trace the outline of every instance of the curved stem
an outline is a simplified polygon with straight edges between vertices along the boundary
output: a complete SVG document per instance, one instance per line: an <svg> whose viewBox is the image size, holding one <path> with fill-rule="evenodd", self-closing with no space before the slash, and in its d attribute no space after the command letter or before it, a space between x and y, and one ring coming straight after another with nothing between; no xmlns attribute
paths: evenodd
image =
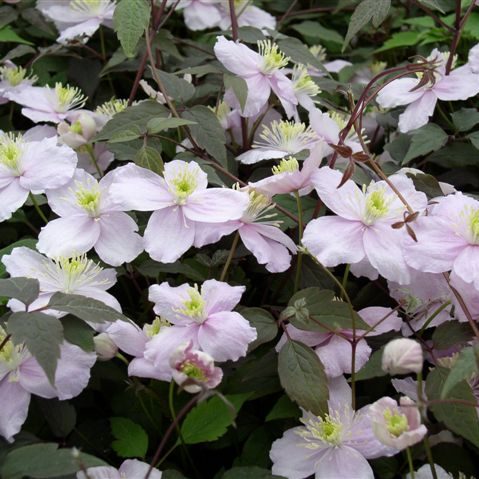
<svg viewBox="0 0 479 479"><path fill-rule="evenodd" d="M99 166L95 155L93 146L90 144L86 144L88 145L84 145L84 147L88 154L92 163L101 179L103 176L102 172Z"/></svg>
<svg viewBox="0 0 479 479"><path fill-rule="evenodd" d="M415 479L415 474L412 456L410 448L406 448L406 453L409 467L410 475L411 479Z"/></svg>
<svg viewBox="0 0 479 479"><path fill-rule="evenodd" d="M430 467L431 472L433 479L438 479L437 472L435 468L435 464L433 458L432 453L427 435L423 438L423 442L426 454Z"/></svg>
<svg viewBox="0 0 479 479"><path fill-rule="evenodd" d="M239 232L236 232L231 246L230 251L219 279L219 281L224 281L226 277L228 270L235 253L239 240Z"/></svg>
<svg viewBox="0 0 479 479"><path fill-rule="evenodd" d="M40 207L33 194L30 191L29 196L29 197L34 207L38 214L45 224L49 223L48 222L48 220L45 215L42 211Z"/></svg>
<svg viewBox="0 0 479 479"><path fill-rule="evenodd" d="M298 244L300 245L302 240L303 232L303 215L302 204L300 196L298 191L295 191L295 196L297 205L298 221ZM298 251L297 256L296 268L296 272L294 286L294 293L296 293L300 287L302 260L303 253L300 251Z"/></svg>

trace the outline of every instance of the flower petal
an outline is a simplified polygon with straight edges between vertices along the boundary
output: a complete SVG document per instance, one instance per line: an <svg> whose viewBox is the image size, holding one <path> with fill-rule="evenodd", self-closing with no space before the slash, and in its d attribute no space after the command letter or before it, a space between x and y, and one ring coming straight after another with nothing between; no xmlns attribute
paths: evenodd
<svg viewBox="0 0 479 479"><path fill-rule="evenodd" d="M27 199L29 191L22 187L17 179L13 179L8 185L0 189L0 222L10 218L12 214L17 210L24 204Z"/></svg>
<svg viewBox="0 0 479 479"><path fill-rule="evenodd" d="M316 474L315 479L339 479L341 478L374 479L374 474L372 468L362 454L355 449L344 445L342 446L329 448L317 463L315 470Z"/></svg>
<svg viewBox="0 0 479 479"><path fill-rule="evenodd" d="M399 132L405 133L419 128L427 124L430 116L432 116L437 102L437 96L431 91L427 91L421 98L409 105L399 118Z"/></svg>
<svg viewBox="0 0 479 479"><path fill-rule="evenodd" d="M0 415L0 435L4 437L8 442L13 442L13 436L17 434L20 430L27 417L31 395L21 386L19 382L9 381L7 377L0 382L0 403L2 406L2 412Z"/></svg>
<svg viewBox="0 0 479 479"><path fill-rule="evenodd" d="M240 301L242 296L246 289L244 286L231 286L227 283L211 279L204 282L201 287L201 295L206 303L206 310L208 315L224 311L232 311Z"/></svg>

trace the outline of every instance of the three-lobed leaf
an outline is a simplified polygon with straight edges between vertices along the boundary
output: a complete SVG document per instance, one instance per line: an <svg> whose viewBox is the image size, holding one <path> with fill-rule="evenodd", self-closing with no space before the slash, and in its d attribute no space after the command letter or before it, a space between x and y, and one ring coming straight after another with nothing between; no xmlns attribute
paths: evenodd
<svg viewBox="0 0 479 479"><path fill-rule="evenodd" d="M27 306L31 304L39 296L39 284L38 279L22 277L12 277L14 278L0 279L0 296L17 299Z"/></svg>
<svg viewBox="0 0 479 479"><path fill-rule="evenodd" d="M115 439L112 443L112 447L118 456L126 458L137 457L143 458L146 454L148 449L148 435L142 427L128 418L118 417L111 417L110 421L112 433Z"/></svg>

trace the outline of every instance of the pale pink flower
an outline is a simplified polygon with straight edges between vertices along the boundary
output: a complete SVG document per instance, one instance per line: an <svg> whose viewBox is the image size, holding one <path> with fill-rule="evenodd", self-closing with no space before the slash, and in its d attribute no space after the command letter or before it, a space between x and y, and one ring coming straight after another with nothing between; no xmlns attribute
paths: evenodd
<svg viewBox="0 0 479 479"><path fill-rule="evenodd" d="M108 144L105 142L98 142L93 145L93 149L92 153L95 158L96 166L92 159L91 153L82 148L77 151L78 160L78 164L77 166L93 176L97 179L101 179L98 170L103 174L114 160L114 155L108 148Z"/></svg>
<svg viewBox="0 0 479 479"><path fill-rule="evenodd" d="M85 171L78 169L70 183L58 189L47 191L47 196L50 207L60 218L49 222L40 232L37 247L39 251L50 257L68 257L85 253L94 248L99 257L105 262L114 266L118 266L123 263L132 261L143 249L142 239L136 232L138 228L134 220L112 201L110 189L114 177L112 172L104 176L99 182Z"/></svg>
<svg viewBox="0 0 479 479"><path fill-rule="evenodd" d="M79 111L69 115L68 122L63 121L57 125L57 130L60 141L74 149L76 149L84 145L89 144L94 136L98 132L96 122L92 113L85 111Z"/></svg>
<svg viewBox="0 0 479 479"><path fill-rule="evenodd" d="M137 166L131 163L114 171L115 178L111 187L112 198L125 210L154 211L150 218L144 234L145 248L152 258L163 263L173 263L194 244L198 227L203 223L219 223L240 218L248 203L248 197L244 193L224 188L207 188L208 181L207 176L196 162L187 163L178 159L164 164L164 178L149 170Z"/></svg>
<svg viewBox="0 0 479 479"><path fill-rule="evenodd" d="M77 161L76 153L70 148L64 145L57 145L57 136L41 139L44 129L34 128L23 135L0 134L0 222L9 219L13 213L25 203L29 194L41 194L47 189L59 188L71 180Z"/></svg>
<svg viewBox="0 0 479 479"><path fill-rule="evenodd" d="M435 61L436 65L434 73L435 81L419 87L421 78L399 78L382 88L377 97L378 104L384 108L391 108L403 105L408 105L404 112L399 116L399 130L404 133L424 126L433 114L437 101L465 100L479 93L479 83L474 73L468 65L452 70L448 76L445 72L445 66L450 52L440 52L435 48L428 57L428 61Z"/></svg>
<svg viewBox="0 0 479 479"><path fill-rule="evenodd" d="M55 374L54 386L51 385L43 370L36 360L22 344L14 345L12 341L8 340L3 347L0 353L0 402L2 406L2 414L0 414L0 433L7 441L12 442L14 437L20 430L27 417L31 394L46 398L57 398L65 400L79 395L87 385L90 377L90 370L96 360L96 354L87 352L74 345L64 342L60 347L60 353ZM6 338L6 333L0 326L0 338L3 342Z"/></svg>
<svg viewBox="0 0 479 479"><path fill-rule="evenodd" d="M185 23L188 29L195 31L213 28L219 26L223 16L223 10L221 4L223 0L180 0L176 8L178 10L182 10ZM175 4L174 0L170 0L169 4Z"/></svg>
<svg viewBox="0 0 479 479"><path fill-rule="evenodd" d="M347 262L352 265L354 275L359 271L353 269L356 264L362 266L365 260L385 278L406 285L410 280L409 269L405 261L400 243L402 237L406 235L404 229L392 229L391 224L403 220L403 214L406 210L404 205L390 188L385 181L371 182L369 186L362 190L351 180L346 181L342 188L337 188L342 178L341 172L324 166L313 175L312 181L320 198L329 209L338 216L324 216L311 221L305 229L302 242L315 257L326 267L333 267ZM426 194L415 190L412 180L402 175L394 175L389 178L415 211L421 211L427 207Z"/></svg>
<svg viewBox="0 0 479 479"><path fill-rule="evenodd" d="M104 269L94 262L83 256L72 258L64 258L50 259L27 247L17 247L8 255L4 255L1 260L11 277L25 277L38 279L40 288L40 293L37 299L30 304L29 310L34 310L46 307L54 293L59 292L79 295L95 299L104 303L120 312L122 308L116 298L107 292L116 282L116 272L113 268ZM14 311L25 311L25 306L16 299L11 299L7 305Z"/></svg>
<svg viewBox="0 0 479 479"><path fill-rule="evenodd" d="M18 91L9 92L9 99L23 106L21 113L35 123L42 122L48 122L59 123L69 117L73 111L82 107L87 100L78 87L65 86L57 82L53 88L48 86L42 87L26 87Z"/></svg>
<svg viewBox="0 0 479 479"><path fill-rule="evenodd" d="M414 224L414 228L417 238L417 243L405 237L403 244L406 261L412 267L420 271L430 273L440 273L452 270L458 277L467 283L472 283L476 289L479 289L479 201L459 192L438 199L428 216L421 216Z"/></svg>
<svg viewBox="0 0 479 479"><path fill-rule="evenodd" d="M351 478L374 479L374 473L367 460L396 454L397 450L383 445L374 437L368 413L369 405L355 412L351 406L351 391L344 377L329 381L329 413L323 417L316 416L305 410L301 421L304 425L287 430L281 438L273 442L270 457L273 462L272 472L288 479L304 479L313 475L317 478L331 479L336 478Z"/></svg>
<svg viewBox="0 0 479 479"><path fill-rule="evenodd" d="M246 354L249 343L255 340L257 336L256 331L243 316L232 310L239 302L245 289L243 286L231 286L226 283L213 280L206 280L200 290L187 284L172 288L167 282L149 287L149 300L155 303L154 310L161 318L171 323L171 327L161 329L147 345L145 357L153 362L155 366L161 368L169 365L171 355L176 348L186 342L192 341L192 347L208 353L216 361L222 362L229 360L235 361Z"/></svg>
<svg viewBox="0 0 479 479"><path fill-rule="evenodd" d="M98 106L93 113L97 126L98 131L100 131L108 121L112 119L116 114L121 112L125 110L128 106L128 100L124 99L111 99ZM84 110L79 110L82 112L86 111L91 114L91 112ZM133 106L137 104L137 102L133 102Z"/></svg>
<svg viewBox="0 0 479 479"><path fill-rule="evenodd" d="M116 4L114 0L73 0L69 1L61 0L37 0L37 7L45 16L53 21L60 33L60 35L57 40L61 44L77 38L83 41L87 41L98 29L102 25L112 27L112 19Z"/></svg>
<svg viewBox="0 0 479 479"><path fill-rule="evenodd" d="M10 94L18 92L28 87L30 87L39 79L34 75L30 75L25 68L16 65L10 61L6 61L4 66L0 67L0 104L7 103L10 99Z"/></svg>
<svg viewBox="0 0 479 479"><path fill-rule="evenodd" d="M150 466L149 464L135 459L126 459L121 465L119 469L109 466L88 467L85 472L78 472L76 476L77 479L140 479L145 477L149 470ZM149 476L150 479L161 479L162 475L162 472L154 468L153 468Z"/></svg>
<svg viewBox="0 0 479 479"><path fill-rule="evenodd" d="M181 345L174 351L170 357L170 366L172 369L172 378L181 388L190 393L197 393L206 388L213 389L221 382L223 375L221 368L215 367L213 358L205 352L193 349L192 341Z"/></svg>
<svg viewBox="0 0 479 479"><path fill-rule="evenodd" d="M411 446L421 441L427 433L427 428L421 422L421 416L419 411L414 402L406 396L400 398L399 406L395 400L389 397L384 397L372 404L369 409L369 415L376 438L382 443L387 446L401 450Z"/></svg>
<svg viewBox="0 0 479 479"><path fill-rule="evenodd" d="M243 44L227 40L223 36L219 36L214 48L217 58L227 69L245 80L248 86L248 94L245 106L242 110L243 116L250 117L258 113L268 101L271 91L275 93L290 118L294 113L294 106L298 104L291 80L285 74L282 70L289 60L279 51L277 46L269 40L265 40L258 43L259 53L252 50Z"/></svg>
<svg viewBox="0 0 479 479"><path fill-rule="evenodd" d="M235 6L235 10L239 27L250 26L261 30L265 35L269 34L267 30L275 30L276 26L276 20L274 16L267 12L251 4L250 0L237 0L234 2ZM231 16L228 1L220 2L222 7L221 12L222 14L219 26L224 31L231 28Z"/></svg>
<svg viewBox="0 0 479 479"><path fill-rule="evenodd" d="M398 338L388 342L384 348L382 359L382 370L392 375L413 373L418 373L422 371L424 359L421 345L416 340L405 338Z"/></svg>

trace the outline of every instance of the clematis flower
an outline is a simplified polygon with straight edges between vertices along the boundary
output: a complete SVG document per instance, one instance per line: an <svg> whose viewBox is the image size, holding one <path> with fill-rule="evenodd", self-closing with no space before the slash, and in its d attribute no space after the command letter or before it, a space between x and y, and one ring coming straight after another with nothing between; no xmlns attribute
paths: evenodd
<svg viewBox="0 0 479 479"><path fill-rule="evenodd" d="M173 160L164 165L164 178L149 170L137 166L131 163L115 170L115 178L111 187L112 199L125 210L154 211L150 218L144 234L145 248L152 258L163 263L173 263L194 244L198 225L202 223L219 223L240 218L247 205L248 197L244 193L224 188L207 188L207 176L195 161L188 163L178 160Z"/></svg>
<svg viewBox="0 0 479 479"><path fill-rule="evenodd" d="M299 123L291 121L273 121L269 126L264 124L260 137L261 139L254 142L251 150L247 151L236 158L240 162L246 164L253 164L265 159L282 158L287 156L296 154L305 149L311 149L318 140L317 136L310 127L306 127L305 123Z"/></svg>
<svg viewBox="0 0 479 479"><path fill-rule="evenodd" d="M223 375L221 368L215 367L213 358L207 353L193 349L192 341L179 346L172 354L170 358L170 366L172 369L172 374L173 380L187 392L192 393L198 393L204 388L213 389L221 382Z"/></svg>
<svg viewBox="0 0 479 479"><path fill-rule="evenodd" d="M317 478L331 479L336 478L351 478L374 479L374 473L367 460L385 456L393 456L398 451L381 444L374 436L368 414L369 405L355 412L351 406L351 391L344 377L329 381L329 413L322 417L316 416L307 411L303 411L302 421L303 425L287 430L281 438L273 442L270 457L273 462L272 472L288 479L303 479L313 475Z"/></svg>
<svg viewBox="0 0 479 479"><path fill-rule="evenodd" d="M313 80L305 66L301 64L294 65L292 72L292 81L295 94L299 104L309 112L310 111L315 109L315 104L312 98L317 96L321 91L318 85ZM295 120L299 122L299 116L296 109L295 116Z"/></svg>
<svg viewBox="0 0 479 479"><path fill-rule="evenodd" d="M9 92L9 98L13 101L23 106L21 113L35 123L42 122L48 122L59 123L68 118L71 112L82 107L87 100L78 87L65 86L57 82L54 88L48 86L44 87L30 87L24 88L19 91Z"/></svg>
<svg viewBox="0 0 479 479"><path fill-rule="evenodd" d="M227 40L221 35L217 40L214 49L216 55L219 60L227 69L245 80L248 86L248 94L245 106L242 110L243 117L251 117L258 113L268 101L271 91L275 93L289 117L294 115L294 106L298 104L291 81L282 70L289 60L284 54L279 51L277 45L268 40L258 42L259 53L255 52L246 46L242 44Z"/></svg>
<svg viewBox="0 0 479 479"><path fill-rule="evenodd" d="M420 73L417 78L402 78L394 80L380 91L377 97L378 104L384 108L391 108L403 105L408 105L404 112L399 116L399 130L404 133L419 128L428 122L429 117L433 115L437 101L465 100L479 93L479 85L476 74L466 65L451 71L449 75L446 75L445 67L449 56L449 52L440 52L434 48L427 60L436 64L434 71L434 80L422 85L423 78Z"/></svg>
<svg viewBox="0 0 479 479"><path fill-rule="evenodd" d="M56 39L60 43L65 43L76 38L86 41L96 32L101 24L112 28L112 19L116 4L114 0L73 0L66 2L63 0L37 0L37 7L45 16L53 21L61 35Z"/></svg>
<svg viewBox="0 0 479 479"><path fill-rule="evenodd" d="M186 27L190 30L197 31L217 27L221 22L223 13L221 5L221 0L180 0L176 7L177 10L182 10L183 15ZM174 1L170 0L169 4L174 4Z"/></svg>
<svg viewBox="0 0 479 479"><path fill-rule="evenodd" d="M268 34L267 30L275 30L276 26L276 20L274 16L267 12L255 6L250 4L249 0L235 0L234 4L239 28L240 27L250 26L261 30L265 35ZM231 28L231 16L228 2L221 2L222 9L221 10L222 15L219 27L224 31Z"/></svg>
<svg viewBox="0 0 479 479"><path fill-rule="evenodd" d="M76 149L91 142L92 139L97 132L97 126L93 115L89 112L80 111L69 116L69 122L63 121L57 126L57 130L60 141L74 149Z"/></svg>
<svg viewBox="0 0 479 479"><path fill-rule="evenodd" d="M37 76L29 74L25 68L14 65L11 61L7 61L4 66L0 67L0 104L7 103L10 99L10 94L21 91L25 88L30 87L38 80Z"/></svg>
<svg viewBox="0 0 479 479"><path fill-rule="evenodd" d="M59 188L67 183L72 178L77 161L76 153L68 146L57 146L57 136L41 139L36 136L38 132L35 128L23 135L0 134L0 222L9 219L13 213L25 203L29 193L38 194L42 193L47 189Z"/></svg>
<svg viewBox="0 0 479 479"><path fill-rule="evenodd" d="M59 292L80 295L101 301L116 310L121 312L121 307L116 298L107 292L116 282L116 272L113 268L103 269L94 262L83 256L71 258L64 258L50 259L27 247L17 247L8 255L4 255L1 260L11 277L25 277L38 279L40 287L40 293L38 298L29 306L29 310L34 310L45 307L54 293ZM12 298L7 305L14 311L25 311L25 306L21 302Z"/></svg>
<svg viewBox="0 0 479 479"><path fill-rule="evenodd" d="M271 272L282 272L287 270L291 263L291 254L295 253L297 249L295 243L284 233L279 228L279 222L274 220L276 214L271 211L274 207L270 198L255 190L247 187L249 203L242 217L238 220L215 224L199 224L196 231L195 246L199 247L216 242L222 237L237 231L245 247L252 252L259 264L264 264L267 270Z"/></svg>
<svg viewBox="0 0 479 479"><path fill-rule="evenodd" d="M369 413L376 438L382 443L387 446L401 450L411 446L421 441L427 433L427 428L421 422L421 417L419 411L412 400L406 396L400 398L399 406L395 400L389 397L384 397L374 403L370 406Z"/></svg>
<svg viewBox="0 0 479 479"><path fill-rule="evenodd" d="M46 398L57 398L61 400L65 400L79 395L87 385L90 377L90 370L96 360L96 355L66 342L62 343L55 376L54 386L51 385L44 372L36 360L22 344L14 345L11 340L7 340L0 352L0 402L2 406L2 413L0 417L0 433L8 442L13 442L13 438L20 430L27 417L31 394ZM0 326L0 344L6 339L6 333Z"/></svg>
<svg viewBox="0 0 479 479"><path fill-rule="evenodd" d="M249 343L255 340L257 336L256 331L243 316L232 310L239 302L245 289L243 286L231 286L226 283L213 280L206 280L200 290L187 284L172 288L167 282L149 287L149 300L155 303L154 312L173 325L161 330L146 346L145 357L153 362L155 366L160 368L170 364L171 355L181 344L191 341L193 348L201 350L208 354L216 361L220 362L231 360L235 361L246 354Z"/></svg>
<svg viewBox="0 0 479 479"><path fill-rule="evenodd" d="M366 259L374 269L387 279L406 285L410 280L409 269L403 257L403 251L400 245L401 238L407 234L401 229L394 229L390 226L397 221L401 221L405 207L385 181L371 182L369 186L362 190L351 180L346 181L342 188L337 188L342 178L341 172L324 166L314 174L312 181L320 198L328 208L338 216L324 216L310 222L305 229L302 242L315 257L326 267L332 267L344 263L352 264L352 272L356 274L355 265L360 265ZM413 181L403 175L394 175L389 178L415 211L422 211L427 205L426 195L415 190Z"/></svg>
<svg viewBox="0 0 479 479"><path fill-rule="evenodd" d="M100 466L87 468L85 472L81 471L77 473L76 478L79 479L133 479L137 478L139 479L145 477L149 470L150 465L144 462L134 459L128 459L122 463L119 469L109 466ZM163 473L153 468L149 476L152 479L161 479Z"/></svg>
<svg viewBox="0 0 479 479"><path fill-rule="evenodd" d="M420 271L430 273L439 273L452 270L461 279L467 283L472 283L477 290L479 286L479 201L459 192L437 199L438 204L434 205L430 215L419 218L414 227L417 238L417 243L404 238L404 252L407 263L412 267Z"/></svg>
<svg viewBox="0 0 479 479"><path fill-rule="evenodd" d="M136 232L138 228L134 220L113 203L110 193L111 185L114 177L112 172L105 175L99 182L85 171L77 169L70 183L57 190L47 190L47 196L50 207L60 218L49 222L40 232L37 247L39 251L50 257L69 257L83 254L94 248L99 257L105 262L114 266L118 266L125 262L131 262L143 249L142 239Z"/></svg>
<svg viewBox="0 0 479 479"><path fill-rule="evenodd" d="M273 175L256 182L249 183L249 187L267 196L271 197L277 194L284 194L298 191L300 196L307 195L312 191L313 187L311 180L314 173L318 168L322 160L326 155L326 150L327 146L324 142L320 142L316 146L312 148L310 155L304 160L303 167L300 169L298 161L293 157L282 159L278 166L272 168Z"/></svg>
<svg viewBox="0 0 479 479"><path fill-rule="evenodd" d="M326 373L329 378L336 378L344 374L351 374L352 356L351 342L354 333L349 329L338 330L337 333L301 330L288 323L286 328L290 338L301 342L313 348L323 364ZM373 329L366 334L366 339L362 339L357 342L355 355L355 372L359 371L368 361L371 353L371 349L367 342L367 338L383 334L387 332L400 330L403 321L391 308L381 307L368 307L358 311L360 318ZM284 333L275 349L279 351L288 338ZM363 335L365 331L357 329L356 336Z"/></svg>

